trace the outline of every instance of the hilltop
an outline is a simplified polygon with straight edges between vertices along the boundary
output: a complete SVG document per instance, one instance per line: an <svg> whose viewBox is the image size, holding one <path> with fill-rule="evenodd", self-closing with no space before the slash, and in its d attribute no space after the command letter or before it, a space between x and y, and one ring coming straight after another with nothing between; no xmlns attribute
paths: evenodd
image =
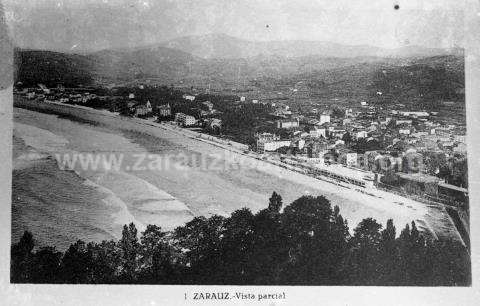
<svg viewBox="0 0 480 306"><path fill-rule="evenodd" d="M161 44L161 46L183 51L202 58L210 59L214 58L219 59L228 59L249 58L259 56L278 56L292 58L302 57L315 55L323 57L349 58L364 57L399 57L430 56L450 54L459 52L459 50L448 50L433 48L429 48L418 46L409 46L396 49L388 49L365 45L347 45L336 43L320 41L291 40L289 41L253 41L241 39L223 34L207 34L209 35L191 36L187 36L171 40Z"/></svg>

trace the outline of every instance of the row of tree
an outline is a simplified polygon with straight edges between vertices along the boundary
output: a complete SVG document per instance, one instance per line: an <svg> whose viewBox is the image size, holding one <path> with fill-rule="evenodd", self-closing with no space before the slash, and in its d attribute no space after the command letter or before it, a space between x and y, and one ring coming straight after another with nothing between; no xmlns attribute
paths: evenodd
<svg viewBox="0 0 480 306"><path fill-rule="evenodd" d="M361 221L351 235L346 221L341 215L337 205L332 209L329 200L322 196L303 196L282 209L282 198L274 192L267 208L254 214L246 208L233 212L230 217L197 217L172 232L164 232L159 226L149 225L139 236L134 224L124 226L121 240L104 241L100 243L77 241L63 253L52 247L36 248L32 234L27 232L11 249L11 283L63 283L114 284L118 283L163 284L302 285L360 285L465 286L470 284L470 256L464 246L454 241L436 241L425 238L413 222L405 227L398 236L392 220L388 221L385 228L370 217Z"/></svg>

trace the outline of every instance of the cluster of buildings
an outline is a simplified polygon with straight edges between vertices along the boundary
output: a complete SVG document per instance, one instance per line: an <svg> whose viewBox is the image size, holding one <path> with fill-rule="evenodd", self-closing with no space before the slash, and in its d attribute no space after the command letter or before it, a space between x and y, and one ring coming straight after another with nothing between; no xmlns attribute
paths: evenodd
<svg viewBox="0 0 480 306"><path fill-rule="evenodd" d="M71 89L66 89L61 86L54 88L48 88L42 84L38 84L37 87L24 88L20 90L14 87L14 93L22 95L30 100L39 100L54 101L63 103L67 103L84 104L92 100L97 99L104 101L109 97L103 96L99 96L89 91L89 88L81 88L73 90Z"/></svg>
<svg viewBox="0 0 480 306"><path fill-rule="evenodd" d="M466 156L465 126L448 124L438 118L438 112L432 112L372 106L367 101L362 101L356 105L343 109L326 108L320 111L315 109L305 113L293 110L283 102L270 102L272 123L269 132L256 132L255 137L255 151L263 157L287 161L315 176L322 176L364 187L373 185L382 186L382 177L388 172L394 172L396 181L400 189L411 194L438 199L442 197L464 201L468 194L466 188L448 184L431 173L427 173L424 168L407 171L401 167L390 167L387 172L381 165L392 165L392 161L416 155L420 159L425 152L435 152L442 155L447 159L455 155ZM209 101L199 101L195 95L185 94L181 98L190 105L195 104L198 116L192 116L193 111L175 111L170 103L152 106L149 100L140 104L133 93L126 97L100 96L92 93L87 89L67 90L61 87L50 89L40 84L37 88L24 89L15 93L24 95L28 99L41 99L65 103L84 104L94 101L101 103L108 101L117 101L122 111L134 116L143 117L155 117L171 120L184 127L201 126L218 134L222 128L222 121L215 116L214 104ZM267 103L256 99L249 100L242 96L237 103Z"/></svg>
<svg viewBox="0 0 480 306"><path fill-rule="evenodd" d="M381 186L382 177L387 172L393 172L399 185L397 187L407 193L421 196L439 198L447 195L464 200L468 193L465 188L448 184L433 173L427 173L425 163L430 162L424 158L424 154L434 153L442 155L447 159L455 157L466 157L465 126L448 124L438 117L438 112L390 109L371 106L363 100L358 107L345 109L341 112L328 109L318 112L304 114L292 111L284 106L277 105L272 115L276 117L275 126L278 133L256 133L256 151L267 158L297 159L297 166L316 165L308 171L329 173L329 178L343 172L338 179L364 187L374 182ZM391 166L386 170L380 165L391 165L394 160L410 158L412 155L423 167L411 169ZM433 181L434 188L424 188ZM417 185L416 192L407 186Z"/></svg>

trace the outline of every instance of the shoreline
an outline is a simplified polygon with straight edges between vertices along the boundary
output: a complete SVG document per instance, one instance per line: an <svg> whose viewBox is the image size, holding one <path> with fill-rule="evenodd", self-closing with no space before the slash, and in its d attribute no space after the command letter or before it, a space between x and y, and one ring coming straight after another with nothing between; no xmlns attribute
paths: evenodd
<svg viewBox="0 0 480 306"><path fill-rule="evenodd" d="M14 106L31 110L57 115L70 116L85 120L116 129L125 130L130 130L160 138L164 137L173 139L182 142L192 142L184 144L190 149L190 144L196 146L194 150L204 153L203 151L224 151L229 159L239 160L249 166L253 166L258 170L277 177L283 178L296 183L314 188L335 196L365 205L375 210L387 212L394 216L403 216L405 220L406 207L410 208L411 220L419 222L424 231L431 233L435 237L441 236L456 239L461 239L457 231L439 235L438 230L429 223L429 210L427 204L376 189L376 195L371 194L367 191L358 189L358 187L325 179L314 178L274 162L263 160L232 146L214 141L215 137L177 127L164 123L157 123L142 119L122 117L108 111L98 110L78 105L72 105L53 102L43 102L29 101L20 98L14 100ZM450 221L448 225L453 225L453 222L449 216ZM439 214L444 213L440 210ZM207 139L203 138L203 134Z"/></svg>

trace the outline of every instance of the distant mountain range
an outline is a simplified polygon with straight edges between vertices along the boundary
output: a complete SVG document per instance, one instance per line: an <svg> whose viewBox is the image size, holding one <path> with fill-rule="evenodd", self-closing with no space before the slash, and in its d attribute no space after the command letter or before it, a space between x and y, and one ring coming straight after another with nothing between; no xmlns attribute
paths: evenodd
<svg viewBox="0 0 480 306"><path fill-rule="evenodd" d="M250 41L237 38L222 34L210 34L201 36L190 36L178 38L161 44L161 46L186 52L201 58L213 59L211 58L226 58L230 59L247 58L258 56L264 56L301 57L315 55L325 57L333 57L346 58L372 56L375 57L401 57L424 56L430 56L452 54L458 54L462 52L460 49L451 49L447 50L443 49L429 48L418 46L409 46L396 49L387 49L365 45L360 45L352 46L329 42L309 41Z"/></svg>
<svg viewBox="0 0 480 306"><path fill-rule="evenodd" d="M106 50L82 55L45 51L16 49L14 54L15 64L15 79L29 85L41 83L53 86L60 83L67 86L95 84L122 84L147 81L158 84L205 87L209 86L220 89L227 88L253 87L262 90L283 86L293 87L296 83L301 82L307 86L307 90L322 95L367 95L376 86L393 95L404 95L404 91L425 96L431 86L437 91L436 98L460 99L457 94L464 85L464 64L463 51L459 49L447 50L412 47L390 50L367 46L346 46L332 43L314 42L253 42L222 35L206 35L208 36L185 37L154 46L119 50ZM395 90L388 84L396 84Z"/></svg>

